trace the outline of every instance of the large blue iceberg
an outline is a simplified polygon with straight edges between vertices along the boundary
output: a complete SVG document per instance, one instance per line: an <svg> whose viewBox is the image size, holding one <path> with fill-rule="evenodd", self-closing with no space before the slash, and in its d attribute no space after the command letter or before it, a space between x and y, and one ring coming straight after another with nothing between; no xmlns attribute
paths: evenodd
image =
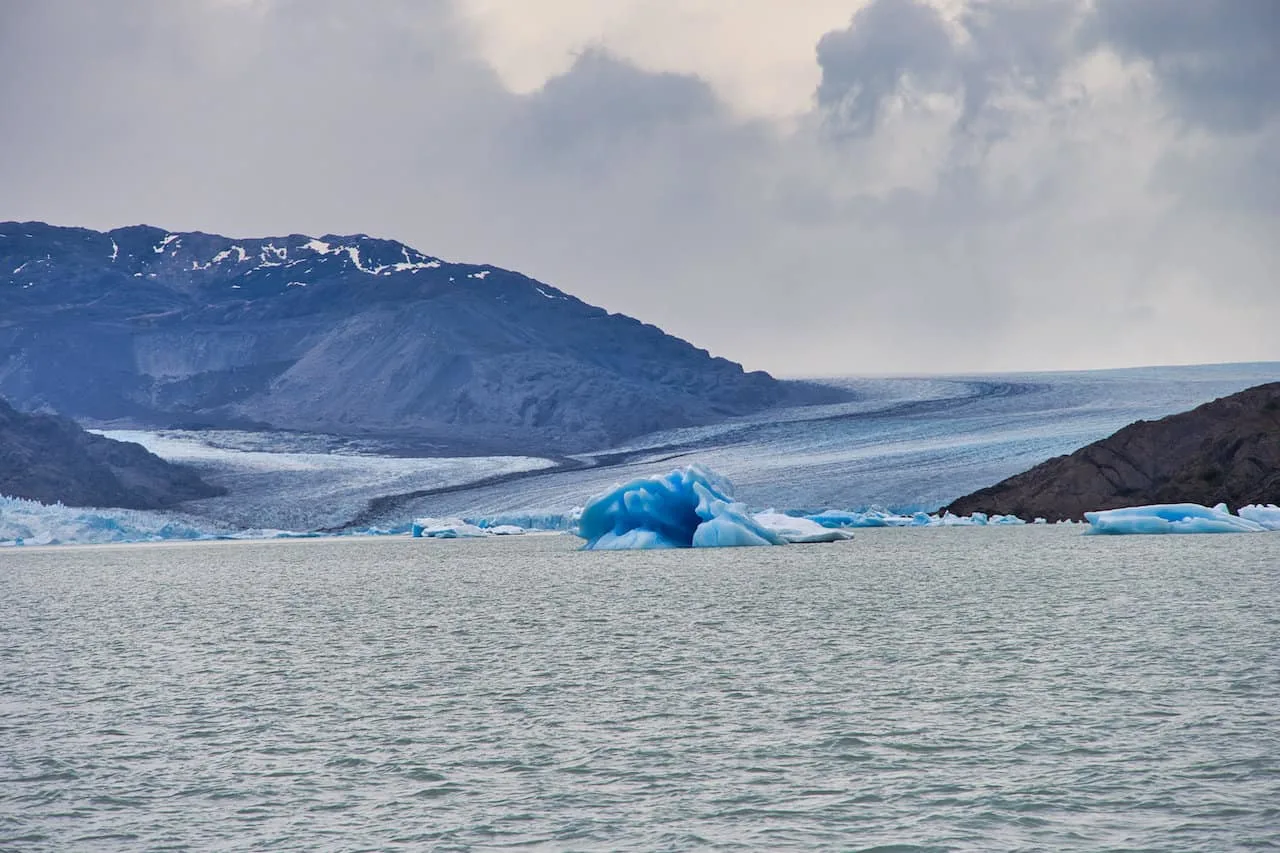
<svg viewBox="0 0 1280 853"><path fill-rule="evenodd" d="M579 522L578 535L587 540L584 550L613 550L780 545L788 543L785 536L753 517L744 505L734 501L732 485L724 478L697 464L660 476L636 478L593 497L584 508Z"/></svg>
<svg viewBox="0 0 1280 853"><path fill-rule="evenodd" d="M1251 518L1231 514L1224 503L1211 508L1195 504L1184 503L1141 506L1085 513L1090 529L1086 532L1094 534L1182 534L1260 532L1267 530L1269 526ZM1257 517L1269 517L1266 507L1248 507Z"/></svg>

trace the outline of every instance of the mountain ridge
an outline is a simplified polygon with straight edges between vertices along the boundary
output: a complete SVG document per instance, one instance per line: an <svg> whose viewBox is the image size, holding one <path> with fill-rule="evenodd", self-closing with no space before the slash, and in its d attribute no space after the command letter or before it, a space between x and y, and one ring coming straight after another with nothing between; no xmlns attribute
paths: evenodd
<svg viewBox="0 0 1280 853"><path fill-rule="evenodd" d="M0 495L30 499L46 504L62 503L69 506L162 509L190 500L223 495L227 490L205 483L193 470L164 461L135 443L117 441L89 433L73 421L52 415L20 413L0 398Z"/></svg>
<svg viewBox="0 0 1280 853"><path fill-rule="evenodd" d="M425 437L457 449L571 452L603 447L624 438L660 429L707 423L777 405L840 400L843 392L806 383L780 382L762 371L752 372L638 320L588 304L546 283L491 265L448 262L397 242L361 234L240 238L138 225L102 232L33 222L0 222L0 392L25 409L45 406L77 418L165 426L186 422L330 432Z"/></svg>

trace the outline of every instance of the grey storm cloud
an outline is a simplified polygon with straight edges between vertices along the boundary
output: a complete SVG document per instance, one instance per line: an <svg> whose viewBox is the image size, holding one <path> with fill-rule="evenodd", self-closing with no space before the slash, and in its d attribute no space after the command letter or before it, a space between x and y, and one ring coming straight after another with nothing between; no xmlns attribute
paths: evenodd
<svg viewBox="0 0 1280 853"><path fill-rule="evenodd" d="M856 14L848 29L827 33L817 43L817 59L823 73L816 95L819 106L839 113L855 134L873 132L883 99L897 92L904 77L909 75L925 85L936 85L947 82L956 69L955 46L943 20L933 6L912 0L890 2L876 0Z"/></svg>
<svg viewBox="0 0 1280 853"><path fill-rule="evenodd" d="M1231 0L1217 3L1204 0L1099 0L1090 35L1125 55L1149 60L1169 95L1187 119L1223 131L1254 131L1280 113L1280 4L1271 0Z"/></svg>
<svg viewBox="0 0 1280 853"><path fill-rule="evenodd" d="M821 77L810 111L792 122L742 117L698 76L646 70L598 46L585 45L569 68L529 94L511 92L479 55L470 23L449 0L186 0L0 0L0 218L33 218L102 228L137 222L237 234L364 232L403 240L431 254L517 268L613 310L627 312L753 367L802 374L1065 367L1280 357L1267 317L1279 315L1276 165L1274 7L1262 1L1008 0L973 2L949 17L923 1L872 0L814 46Z"/></svg>

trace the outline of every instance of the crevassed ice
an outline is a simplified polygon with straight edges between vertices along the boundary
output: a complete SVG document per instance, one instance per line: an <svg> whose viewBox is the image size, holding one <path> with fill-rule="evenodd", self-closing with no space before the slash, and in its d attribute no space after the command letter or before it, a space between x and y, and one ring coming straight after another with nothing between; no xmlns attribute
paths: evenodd
<svg viewBox="0 0 1280 853"><path fill-rule="evenodd" d="M20 498L0 496L0 545L47 545L71 543L92 544L171 540L186 540L216 538L226 535L227 531L204 526L195 520L162 513L137 510L77 508L58 504L48 505Z"/></svg>

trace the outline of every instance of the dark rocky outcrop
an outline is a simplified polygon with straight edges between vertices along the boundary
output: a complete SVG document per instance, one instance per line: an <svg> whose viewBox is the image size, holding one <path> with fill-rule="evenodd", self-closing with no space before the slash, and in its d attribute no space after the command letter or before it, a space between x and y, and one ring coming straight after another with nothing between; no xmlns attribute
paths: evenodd
<svg viewBox="0 0 1280 853"><path fill-rule="evenodd" d="M1211 506L1224 501L1232 509L1252 503L1280 503L1280 382L1262 385L1207 403L1193 410L1150 422L1139 421L1071 454L1051 459L1025 472L959 499L945 509L962 516L975 512L1014 514L1024 518L1081 519L1085 511L1151 504L1191 502Z"/></svg>
<svg viewBox="0 0 1280 853"><path fill-rule="evenodd" d="M0 399L0 495L25 498L48 504L59 502L71 506L116 507L139 509L161 509L189 500L224 494L225 490L205 483L194 471L161 460L137 444L113 440L87 432L74 422L57 416L19 413Z"/></svg>
<svg viewBox="0 0 1280 853"><path fill-rule="evenodd" d="M0 392L21 410L49 408L78 419L165 426L186 425L268 427L349 435L375 435L444 444L455 450L545 452L601 449L625 438L660 429L713 422L779 404L836 401L849 395L834 389L781 381L710 354L655 327L583 302L549 285L497 267L444 262L397 242L360 235L242 239L137 226L107 231L0 222Z"/></svg>

